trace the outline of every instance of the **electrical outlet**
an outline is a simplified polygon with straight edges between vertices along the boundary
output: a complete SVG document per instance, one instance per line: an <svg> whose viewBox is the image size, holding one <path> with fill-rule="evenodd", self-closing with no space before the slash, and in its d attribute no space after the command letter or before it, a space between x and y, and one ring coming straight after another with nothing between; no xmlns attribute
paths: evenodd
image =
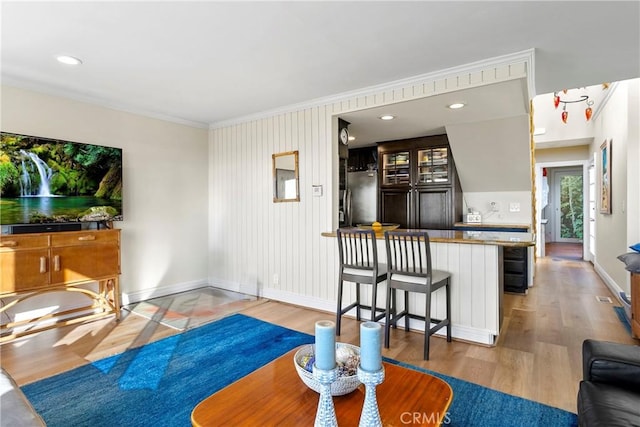
<svg viewBox="0 0 640 427"><path fill-rule="evenodd" d="M490 203L490 207L491 211L496 212L498 212L500 209L499 204L497 202L493 201L491 202Z"/></svg>
<svg viewBox="0 0 640 427"><path fill-rule="evenodd" d="M520 212L520 203L515 202L511 202L509 205L509 211L512 212Z"/></svg>
<svg viewBox="0 0 640 427"><path fill-rule="evenodd" d="M477 213L469 213L465 215L465 219L464 222L469 223L481 223L482 221L481 214Z"/></svg>

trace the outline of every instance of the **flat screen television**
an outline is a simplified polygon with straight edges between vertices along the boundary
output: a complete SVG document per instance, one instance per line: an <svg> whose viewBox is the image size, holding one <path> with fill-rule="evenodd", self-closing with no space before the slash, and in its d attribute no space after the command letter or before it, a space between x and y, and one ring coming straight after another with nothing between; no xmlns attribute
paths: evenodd
<svg viewBox="0 0 640 427"><path fill-rule="evenodd" d="M92 221L122 221L122 149L97 145L45 138L41 137L0 132L0 225L64 223L74 223Z"/></svg>

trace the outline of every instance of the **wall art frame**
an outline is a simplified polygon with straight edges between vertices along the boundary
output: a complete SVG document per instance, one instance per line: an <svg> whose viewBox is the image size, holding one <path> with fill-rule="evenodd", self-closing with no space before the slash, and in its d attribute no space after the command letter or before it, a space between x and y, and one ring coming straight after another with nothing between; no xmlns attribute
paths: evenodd
<svg viewBox="0 0 640 427"><path fill-rule="evenodd" d="M605 214L611 214L612 212L612 154L612 140L610 139L603 142L600 147L601 172L600 175L600 213Z"/></svg>

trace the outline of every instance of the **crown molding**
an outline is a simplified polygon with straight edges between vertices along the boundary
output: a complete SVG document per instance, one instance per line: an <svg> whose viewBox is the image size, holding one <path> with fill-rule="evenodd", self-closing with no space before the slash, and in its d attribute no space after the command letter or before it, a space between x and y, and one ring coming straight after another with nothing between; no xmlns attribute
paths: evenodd
<svg viewBox="0 0 640 427"><path fill-rule="evenodd" d="M206 123L188 120L147 110L134 108L128 105L111 102L86 95L70 93L63 89L50 87L27 81L11 76L3 75L1 81L2 85L13 87L20 89L27 90L47 95L59 97L117 111L129 113L145 117L201 129L208 129L209 125Z"/></svg>
<svg viewBox="0 0 640 427"><path fill-rule="evenodd" d="M523 62L527 63L527 88L531 99L535 96L534 63L535 49L529 49L520 52L504 55L432 72L393 81L324 97L314 99L300 103L285 106L227 120L211 123L209 127L212 130L262 119L289 112L302 110L344 101L354 98L367 96L404 87L441 79L461 74L478 72L490 68Z"/></svg>

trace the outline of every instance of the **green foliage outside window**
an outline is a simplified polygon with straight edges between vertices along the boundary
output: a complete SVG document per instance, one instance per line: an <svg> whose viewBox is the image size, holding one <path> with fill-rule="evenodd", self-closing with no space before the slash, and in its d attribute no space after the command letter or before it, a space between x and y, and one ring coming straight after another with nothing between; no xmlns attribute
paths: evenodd
<svg viewBox="0 0 640 427"><path fill-rule="evenodd" d="M561 232L561 238L568 238L583 239L583 178L579 175L571 175L562 177L560 188Z"/></svg>

